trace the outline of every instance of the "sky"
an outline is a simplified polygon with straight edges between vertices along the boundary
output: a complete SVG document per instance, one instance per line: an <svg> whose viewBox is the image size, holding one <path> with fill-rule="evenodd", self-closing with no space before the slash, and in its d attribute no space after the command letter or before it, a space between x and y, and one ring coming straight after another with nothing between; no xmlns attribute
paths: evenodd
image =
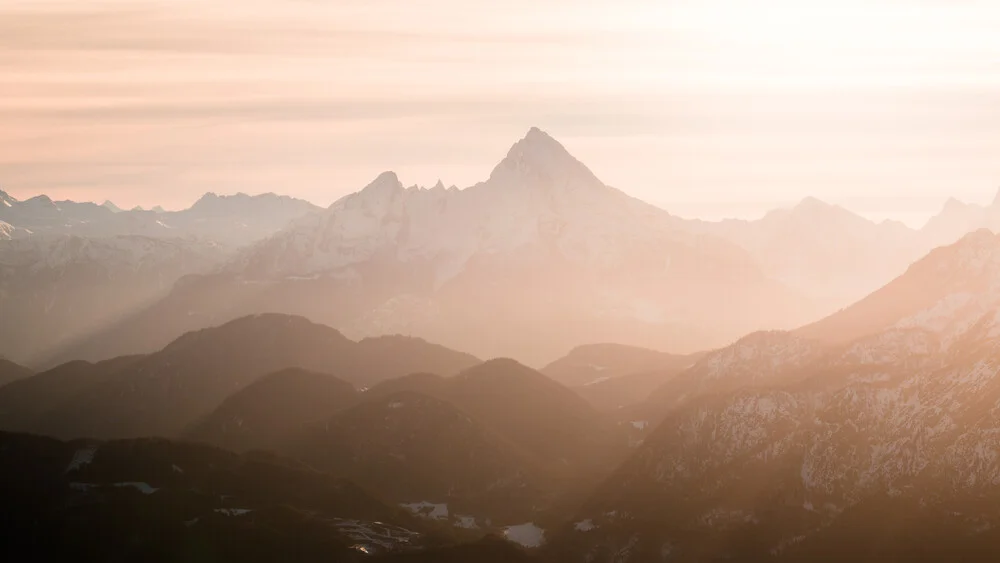
<svg viewBox="0 0 1000 563"><path fill-rule="evenodd" d="M982 204L992 200L1000 180L1000 1L957 0L508 0L503 3L465 0L0 0L0 188L21 199L45 192L55 199L111 200L121 206L187 207L204 192L285 193L325 205L364 186L381 171L396 170L404 184L468 186L482 180L531 125L549 132L608 184L687 217L754 216L812 195L877 219L889 217L919 224L951 197Z"/></svg>

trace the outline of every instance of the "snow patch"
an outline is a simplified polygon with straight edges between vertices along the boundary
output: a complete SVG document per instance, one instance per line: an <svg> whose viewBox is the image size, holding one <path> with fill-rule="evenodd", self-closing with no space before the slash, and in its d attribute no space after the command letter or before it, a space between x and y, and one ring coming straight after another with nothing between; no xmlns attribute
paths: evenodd
<svg viewBox="0 0 1000 563"><path fill-rule="evenodd" d="M252 509L222 508L224 509L215 509L214 512L228 516L241 516L252 512Z"/></svg>
<svg viewBox="0 0 1000 563"><path fill-rule="evenodd" d="M92 462L98 448L95 444L89 447L77 449L65 471L66 473L77 470L87 465Z"/></svg>
<svg viewBox="0 0 1000 563"><path fill-rule="evenodd" d="M401 503L400 506L407 509L414 514L423 517L436 520L447 520L449 515L448 504L437 504L425 501L414 503Z"/></svg>
<svg viewBox="0 0 1000 563"><path fill-rule="evenodd" d="M637 430L644 431L648 426L648 421L642 420L637 421L630 421L631 426Z"/></svg>
<svg viewBox="0 0 1000 563"><path fill-rule="evenodd" d="M593 530L597 527L591 519L586 519L575 524L575 530L582 532L587 532Z"/></svg>
<svg viewBox="0 0 1000 563"><path fill-rule="evenodd" d="M524 547L531 548L537 548L544 544L544 530L540 528L533 523L527 523L508 527L504 529L504 534L505 538Z"/></svg>
<svg viewBox="0 0 1000 563"><path fill-rule="evenodd" d="M152 494L159 490L158 488L155 488L144 482L121 482L114 485L116 487L124 488L129 487L133 488L137 490L143 494L148 495Z"/></svg>
<svg viewBox="0 0 1000 563"><path fill-rule="evenodd" d="M478 529L479 525L478 527L475 516L455 515L456 520L454 525L457 527L467 529Z"/></svg>

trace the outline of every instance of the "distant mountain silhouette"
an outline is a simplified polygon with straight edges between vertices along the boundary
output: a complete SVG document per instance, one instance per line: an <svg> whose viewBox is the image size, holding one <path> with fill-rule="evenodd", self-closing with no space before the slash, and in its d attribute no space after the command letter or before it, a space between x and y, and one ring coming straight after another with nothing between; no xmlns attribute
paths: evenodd
<svg viewBox="0 0 1000 563"><path fill-rule="evenodd" d="M524 450L568 469L570 473L585 474L603 465L613 465L621 451L616 451L616 435L606 427L596 411L572 391L534 370L509 359L495 359L466 370L450 381L447 397L464 411L483 421L499 434ZM595 456L594 451L604 451L603 455Z"/></svg>
<svg viewBox="0 0 1000 563"><path fill-rule="evenodd" d="M963 324L1000 304L1000 296L994 288L1000 279L1000 238L984 228L964 237L954 244L936 249L914 264L889 284L849 307L797 331L802 336L835 343L843 343L896 326L937 328L943 323L962 328Z"/></svg>
<svg viewBox="0 0 1000 563"><path fill-rule="evenodd" d="M31 416L42 415L33 422L17 415L3 427L27 430L60 437L94 437L103 438L177 435L190 425L207 415L225 399L263 376L285 368L297 367L333 375L353 384L364 386L411 372L434 371L453 373L479 362L471 356L418 341L400 340L400 347L363 345L351 341L334 329L312 323L303 318L276 314L268 314L242 318L221 326L186 334L158 352L127 362L119 369L105 371L101 369L106 363L82 365L94 382L74 390L75 394L59 405L43 399L47 413L31 409ZM0 389L0 406L10 393L15 412L22 408L17 397L21 387ZM31 379L43 381L56 377L47 371Z"/></svg>
<svg viewBox="0 0 1000 563"><path fill-rule="evenodd" d="M46 418L62 408L70 407L77 398L89 389L106 381L119 371L124 369L143 358L143 356L128 356L96 363L81 361L68 362L52 369L10 383L0 389L0 430L41 432L43 427L51 424Z"/></svg>
<svg viewBox="0 0 1000 563"><path fill-rule="evenodd" d="M262 377L226 399L210 414L183 435L192 440L210 443L237 452L257 449L272 450L288 435L355 403L358 397L354 386L331 375L294 368L289 368Z"/></svg>
<svg viewBox="0 0 1000 563"><path fill-rule="evenodd" d="M841 207L808 196L792 208L772 210L759 220L726 220L719 222L691 222L695 230L722 237L747 250L759 264L766 274L811 298L831 312L858 300L880 287L904 271L910 263L924 254L932 247L918 232L894 221L874 222Z"/></svg>
<svg viewBox="0 0 1000 563"><path fill-rule="evenodd" d="M167 212L158 206L149 212L138 206L126 212L108 200L100 205L91 202L53 201L43 194L21 202L0 190L0 220L29 233L40 235L68 235L86 237L103 237L136 235L160 238L195 237L234 247L251 243L272 234L294 220L321 209L305 201L271 193L253 196L240 193L230 196L220 196L213 193L206 194L189 209Z"/></svg>
<svg viewBox="0 0 1000 563"><path fill-rule="evenodd" d="M53 350L148 306L168 294L175 280L190 274L205 273L218 264L224 254L214 245L190 241L132 236L94 238L38 235L0 242L0 353L20 362L31 365Z"/></svg>
<svg viewBox="0 0 1000 563"><path fill-rule="evenodd" d="M0 357L0 387L12 382L29 377L34 373L32 370Z"/></svg>
<svg viewBox="0 0 1000 563"><path fill-rule="evenodd" d="M997 232L1000 228L1000 189L990 204L986 206L965 203L953 198L948 199L940 212L929 220L920 231L927 245L933 247L953 244L967 234L980 229L987 229Z"/></svg>
<svg viewBox="0 0 1000 563"><path fill-rule="evenodd" d="M358 393L328 375L291 370L265 376L229 398L185 435L189 438L239 449L267 449L301 460L320 469L349 477L392 501L417 506L448 505L451 516L439 515L460 524L469 517L484 527L487 522L517 524L564 511L566 503L607 475L628 452L628 434L600 416L570 390L515 361L500 359L474 366L452 377L418 373L387 380Z"/></svg>

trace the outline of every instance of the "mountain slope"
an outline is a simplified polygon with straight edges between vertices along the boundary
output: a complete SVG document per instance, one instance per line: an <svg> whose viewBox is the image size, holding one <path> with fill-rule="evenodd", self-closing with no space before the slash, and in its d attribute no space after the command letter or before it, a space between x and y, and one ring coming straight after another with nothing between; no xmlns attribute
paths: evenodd
<svg viewBox="0 0 1000 563"><path fill-rule="evenodd" d="M777 335L786 345L753 346L754 353L743 353L739 344L703 362L729 366L719 374L730 384L712 385L711 392L677 402L662 424L647 436L637 452L595 494L576 520L587 522L586 531L566 527L555 544L569 556L597 561L639 562L667 553L677 561L725 560L772 561L831 560L830 553L865 561L904 560L915 552L941 553L944 544L972 556L993 540L987 531L1000 524L992 507L1000 479L1000 461L991 453L997 450L996 414L1000 412L1000 353L995 336L999 332L995 308L963 313L935 325L891 328L844 345L818 349L787 344L802 340L788 333ZM893 521L873 519L875 514L902 520L896 529ZM933 530L935 519L949 527Z"/></svg>
<svg viewBox="0 0 1000 563"><path fill-rule="evenodd" d="M949 198L939 213L931 218L923 227L919 233L929 247L934 247L953 244L967 234L980 229L987 229L997 232L1000 227L1000 191L998 191L991 204L984 206L973 204L964 203L954 198Z"/></svg>
<svg viewBox="0 0 1000 563"><path fill-rule="evenodd" d="M628 438L569 390L535 371L510 360L491 360L448 378L420 373L383 381L357 394L326 375L293 371L265 376L231 397L188 434L190 438L238 448L265 447L351 479L396 502L404 503L416 510L447 505L449 513L432 515L465 527L495 527L501 521L512 525L551 519L578 501L584 491L607 475L627 452Z"/></svg>
<svg viewBox="0 0 1000 563"><path fill-rule="evenodd" d="M291 441L287 453L318 468L353 479L390 500L407 505L418 514L423 507L441 509L428 515L433 519L462 521L461 514L473 518L477 527L488 525L492 521L518 523L531 516L534 507L548 504L553 481L542 466L486 426L446 401L411 392L400 392L381 398L372 398L330 418Z"/></svg>
<svg viewBox="0 0 1000 563"><path fill-rule="evenodd" d="M583 476L613 465L624 452L624 440L617 442L619 436L606 426L598 413L573 392L538 372L509 359L495 359L466 370L448 381L447 398L461 409L486 424L506 439L535 456L539 456L577 476Z"/></svg>
<svg viewBox="0 0 1000 563"><path fill-rule="evenodd" d="M876 223L838 206L828 204L814 198L806 198L790 209L777 209L755 221L729 220L716 223L693 222L697 230L719 236L744 248L757 260L764 272L792 288L818 301L830 312L856 301L874 291L904 271L908 265L932 247L926 244L919 234L900 223L889 221Z"/></svg>
<svg viewBox="0 0 1000 563"><path fill-rule="evenodd" d="M270 193L253 196L242 193L221 196L214 193L207 193L188 209L177 211L156 213L157 219L171 228L191 236L203 237L233 247L248 245L265 238L284 228L293 221L322 209L306 201Z"/></svg>
<svg viewBox="0 0 1000 563"><path fill-rule="evenodd" d="M34 235L29 237L0 242L0 353L28 364L83 335L103 328L125 316L147 306L166 295L176 280L191 274L205 273L220 262L223 255L219 248L212 245L189 241L131 236L127 237L91 238Z"/></svg>
<svg viewBox="0 0 1000 563"><path fill-rule="evenodd" d="M411 334L486 357L512 356L531 363L545 361L582 342L620 341L632 345L690 351L721 345L754 329L798 326L812 317L808 301L765 276L745 250L712 236L689 234L679 219L603 184L558 142L534 128L513 147L485 181L465 189L404 187L393 173L382 174L360 192L342 198L325 211L302 218L280 232L242 252L219 275L203 278L180 288L159 305L91 341L92 348L141 336L145 340L117 353L155 348L184 332L262 310L300 314L341 329L353 337L390 333ZM95 357L84 348L79 357Z"/></svg>
<svg viewBox="0 0 1000 563"><path fill-rule="evenodd" d="M107 380L120 370L139 360L143 356L132 356L96 363L81 361L70 362L32 376L11 382L0 389L0 429L11 431L37 431L47 416L69 405L88 389Z"/></svg>
<svg viewBox="0 0 1000 563"><path fill-rule="evenodd" d="M196 421L207 415L225 399L267 374L293 367L332 374L353 384L368 385L385 379L432 368L456 372L478 362L470 356L417 341L407 341L400 348L361 346L328 327L312 323L300 317L268 314L242 318L218 327L185 334L160 351L127 363L123 368L108 372L95 366L92 385L87 385L63 404L45 406L53 409L31 425L15 427L54 436L93 437L175 436ZM0 405L5 399L6 388L0 391Z"/></svg>
<svg viewBox="0 0 1000 563"><path fill-rule="evenodd" d="M278 458L259 456L240 456L210 447L151 440L108 442L63 442L34 436L0 433L0 502L5 508L0 515L0 545L12 553L28 554L26 561L102 560L261 562L265 561L356 562L364 553L385 555L417 551L453 540L398 508L389 507L351 483Z"/></svg>
<svg viewBox="0 0 1000 563"><path fill-rule="evenodd" d="M853 305L826 318L797 330L798 335L828 342L843 343L893 327L926 327L938 330L949 324L959 331L986 311L995 309L1000 300L1000 293L996 289L1000 284L1000 237L983 228L966 236L952 245L935 249L914 264L903 274L884 287Z"/></svg>
<svg viewBox="0 0 1000 563"><path fill-rule="evenodd" d="M327 374L312 372L296 368L291 368L263 376L226 399L210 414L184 433L185 438L208 443L236 452L254 449L274 449L280 440L300 428L325 418L357 401L357 394L353 385Z"/></svg>
<svg viewBox="0 0 1000 563"><path fill-rule="evenodd" d="M12 382L32 376L34 372L28 368L19 365L0 357L0 387Z"/></svg>
<svg viewBox="0 0 1000 563"><path fill-rule="evenodd" d="M687 367L697 359L698 355L681 356L637 347L606 343L580 346L573 349L565 356L554 361L540 370L543 374L564 385L571 387L590 385L606 380L637 373L663 370L668 371Z"/></svg>

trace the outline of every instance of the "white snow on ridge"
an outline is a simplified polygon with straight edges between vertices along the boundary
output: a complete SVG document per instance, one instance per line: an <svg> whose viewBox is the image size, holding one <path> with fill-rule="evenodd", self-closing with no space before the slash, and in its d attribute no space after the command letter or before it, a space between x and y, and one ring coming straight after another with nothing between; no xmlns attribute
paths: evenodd
<svg viewBox="0 0 1000 563"><path fill-rule="evenodd" d="M536 548L541 546L545 543L544 530L540 528L533 523L527 523L508 527L504 529L504 534L505 538L524 547L531 548Z"/></svg>
<svg viewBox="0 0 1000 563"><path fill-rule="evenodd" d="M10 240L1 249L0 258L9 265L28 268L32 271L55 269L75 264L96 263L109 267L121 267L137 271L179 261L199 260L214 264L221 255L215 244L184 240L161 239L136 235L129 235L102 237L83 237L64 235L51 236L32 236Z"/></svg>
<svg viewBox="0 0 1000 563"><path fill-rule="evenodd" d="M585 532L591 531L597 527L591 519L587 519L576 523L574 527L576 531Z"/></svg>
<svg viewBox="0 0 1000 563"><path fill-rule="evenodd" d="M78 449L71 460L65 471L67 473L81 468L92 462L98 448L97 445L87 447Z"/></svg>
<svg viewBox="0 0 1000 563"><path fill-rule="evenodd" d="M432 268L438 285L460 274L475 256L500 256L528 248L553 249L573 263L610 267L643 244L691 238L675 229L673 216L605 185L551 137L533 128L524 139L515 144L486 181L461 190L405 188L394 172L384 172L362 190L338 200L327 211L303 218L273 237L249 249L231 265L236 271L248 266L267 275L306 277L340 270L375 259L426 264ZM663 314L652 304L640 303L632 313L657 323Z"/></svg>

